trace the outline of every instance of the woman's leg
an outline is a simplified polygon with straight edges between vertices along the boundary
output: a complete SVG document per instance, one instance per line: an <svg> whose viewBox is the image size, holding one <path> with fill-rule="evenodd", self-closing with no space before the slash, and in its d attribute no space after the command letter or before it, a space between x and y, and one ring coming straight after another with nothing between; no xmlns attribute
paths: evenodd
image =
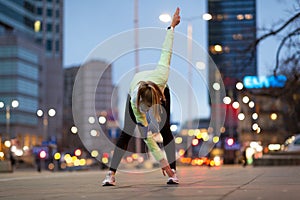
<svg viewBox="0 0 300 200"><path fill-rule="evenodd" d="M176 170L176 162L175 147L175 143L174 138L170 129L170 92L168 87L166 87L164 91L164 96L165 94L166 101L162 103L163 106L165 110L163 115L167 115L161 118L163 119L167 119L161 122L165 124L161 124L160 127L164 127L161 130L161 134L163 138L163 142L164 148L166 152L167 158L171 168L172 169Z"/></svg>
<svg viewBox="0 0 300 200"><path fill-rule="evenodd" d="M116 172L116 171L121 160L127 149L130 138L131 139L134 132L134 130L136 126L136 122L131 106L130 101L130 97L128 94L126 105L124 123L124 127L119 138L118 138L112 159L110 169L111 171Z"/></svg>

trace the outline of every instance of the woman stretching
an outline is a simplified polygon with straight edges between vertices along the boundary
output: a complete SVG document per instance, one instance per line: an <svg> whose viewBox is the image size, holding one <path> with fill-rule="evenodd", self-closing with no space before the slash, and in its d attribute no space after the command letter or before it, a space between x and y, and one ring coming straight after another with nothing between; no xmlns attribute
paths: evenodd
<svg viewBox="0 0 300 200"><path fill-rule="evenodd" d="M162 169L163 175L168 175L168 179L167 184L178 184L179 181L176 175L176 167L175 144L173 136L170 127L170 92L167 84L170 68L170 63L172 52L174 33L174 28L180 23L179 8L177 8L175 12L170 26L168 27L159 62L156 68L150 71L143 71L135 74L131 83L127 100L125 112L124 127L116 145L109 170L105 178L102 183L103 186L115 186L115 175L119 164L127 148L129 141L133 136L134 130L137 124L144 141L156 160L159 162ZM154 136L160 132L163 138L163 143L167 158L166 158L154 139Z"/></svg>

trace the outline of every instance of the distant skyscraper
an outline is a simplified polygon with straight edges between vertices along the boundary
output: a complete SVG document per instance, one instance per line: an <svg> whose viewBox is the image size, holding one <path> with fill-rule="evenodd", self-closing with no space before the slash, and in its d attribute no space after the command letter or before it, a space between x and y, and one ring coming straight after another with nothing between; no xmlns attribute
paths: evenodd
<svg viewBox="0 0 300 200"><path fill-rule="evenodd" d="M5 87L0 87L0 101L2 101L7 105L16 98L19 102L19 107L11 110L10 125L10 137L17 136L25 146L30 146L47 139L43 132L47 132L47 135L53 139L57 139L61 133L62 121L62 98L63 84L62 61L62 47L63 39L62 35L63 7L63 1L53 0L18 0L16 1L0 1L0 85ZM43 109L45 116L50 108L56 109L56 115L52 118L44 116L44 120L38 120L36 113L37 109ZM0 108L0 134L5 133L7 124L4 110ZM46 118L47 122L43 127Z"/></svg>
<svg viewBox="0 0 300 200"><path fill-rule="evenodd" d="M222 130L221 141L224 146L227 137L233 137L237 139L237 109L233 108L232 103L237 100L237 91L235 86L238 81L242 81L244 76L249 75L257 75L256 51L253 55L249 50L246 51L247 47L254 43L256 36L256 0L208 0L208 12L212 15L212 19L208 22L208 43L209 53L211 57L221 73L221 77L215 72L213 67L209 67L209 86L211 91L217 90L217 85L222 78L226 91L226 95L230 98L231 102L227 106L227 112L224 127ZM224 162L233 162L234 158L233 154L227 153L228 157L224 159ZM218 99L217 93L212 93L211 98ZM216 105L212 104L211 106L217 108L222 105Z"/></svg>
<svg viewBox="0 0 300 200"><path fill-rule="evenodd" d="M101 142L99 140L101 141L99 125L105 134L108 134L108 123L111 111L118 107L113 103L117 102L117 96L113 95L115 94L112 81L112 67L103 61L93 60L83 64L80 70L77 66L65 69L64 78L65 76L64 107L64 125L65 139L70 137L71 133L70 128L75 125L78 127L80 137L88 147L88 149L92 147L99 150ZM103 126L100 117L105 117L106 121ZM75 120L76 124L73 123L73 114L77 120ZM75 109L71 108L75 105ZM71 112L75 110L75 112Z"/></svg>
<svg viewBox="0 0 300 200"><path fill-rule="evenodd" d="M224 79L231 79L242 80L245 75L257 75L256 54L252 55L250 51L246 51L244 50L256 40L256 0L208 0L208 11L212 16L212 20L209 21L208 31L209 47L209 51L210 55L219 69ZM225 80L225 85L229 86L230 84Z"/></svg>

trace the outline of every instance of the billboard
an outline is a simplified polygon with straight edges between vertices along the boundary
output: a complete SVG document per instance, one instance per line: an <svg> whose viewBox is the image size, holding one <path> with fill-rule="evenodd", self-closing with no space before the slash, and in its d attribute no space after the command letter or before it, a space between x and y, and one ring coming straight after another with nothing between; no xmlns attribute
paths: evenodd
<svg viewBox="0 0 300 200"><path fill-rule="evenodd" d="M279 76L245 76L243 80L244 87L248 89L253 89L270 88L277 88L284 87L287 79L286 76L282 75L277 75Z"/></svg>

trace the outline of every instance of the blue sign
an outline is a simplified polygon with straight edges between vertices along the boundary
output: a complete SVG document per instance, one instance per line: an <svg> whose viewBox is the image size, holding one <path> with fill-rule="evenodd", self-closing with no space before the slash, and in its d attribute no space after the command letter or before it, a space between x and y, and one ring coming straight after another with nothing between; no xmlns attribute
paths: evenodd
<svg viewBox="0 0 300 200"><path fill-rule="evenodd" d="M108 131L110 138L118 138L120 135L120 130L116 128L110 128Z"/></svg>
<svg viewBox="0 0 300 200"><path fill-rule="evenodd" d="M271 88L280 87L284 87L287 79L286 76L282 75L277 75L279 76L245 76L243 80L244 87L249 89L260 88Z"/></svg>

